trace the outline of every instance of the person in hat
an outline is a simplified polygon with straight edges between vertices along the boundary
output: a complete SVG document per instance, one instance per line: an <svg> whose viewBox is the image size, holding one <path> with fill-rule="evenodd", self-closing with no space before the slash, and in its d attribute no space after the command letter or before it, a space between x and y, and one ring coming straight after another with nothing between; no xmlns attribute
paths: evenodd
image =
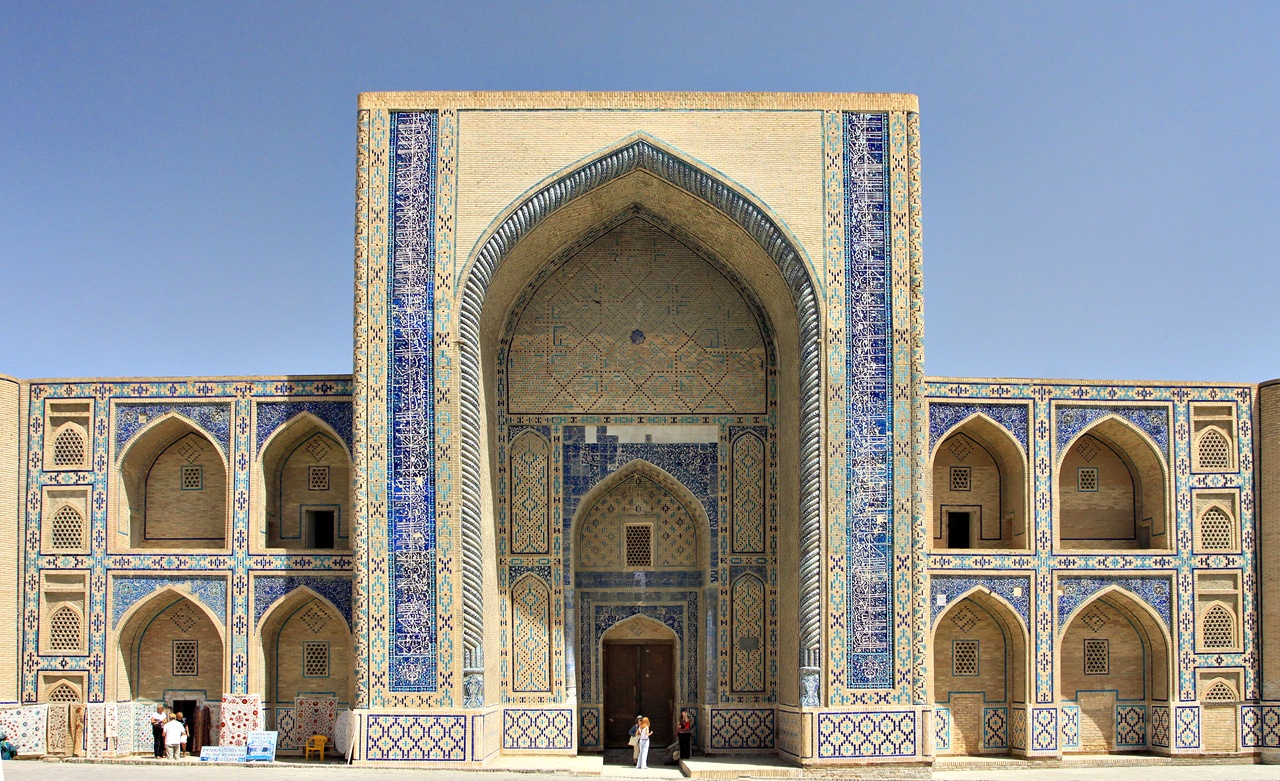
<svg viewBox="0 0 1280 781"><path fill-rule="evenodd" d="M629 743L632 748L632 761L633 765L637 763L638 759L638 753L639 739L638 735L640 724L644 717L638 714L635 721L629 730Z"/></svg>

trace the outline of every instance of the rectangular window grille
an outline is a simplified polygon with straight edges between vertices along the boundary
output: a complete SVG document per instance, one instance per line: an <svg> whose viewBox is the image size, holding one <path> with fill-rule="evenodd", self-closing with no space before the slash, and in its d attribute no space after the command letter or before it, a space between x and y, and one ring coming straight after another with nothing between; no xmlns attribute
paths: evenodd
<svg viewBox="0 0 1280 781"><path fill-rule="evenodd" d="M188 490L202 490L202 467L197 465L181 466L181 489L185 491Z"/></svg>
<svg viewBox="0 0 1280 781"><path fill-rule="evenodd" d="M198 676L198 641L189 639L174 639L172 643L172 675L177 676Z"/></svg>
<svg viewBox="0 0 1280 781"><path fill-rule="evenodd" d="M953 644L953 676L979 676L979 640L955 640Z"/></svg>
<svg viewBox="0 0 1280 781"><path fill-rule="evenodd" d="M652 527L647 524L626 524L625 529L625 558L626 566L630 568L652 568Z"/></svg>
<svg viewBox="0 0 1280 781"><path fill-rule="evenodd" d="M303 677L329 677L329 644L325 642L305 642L303 649Z"/></svg>
<svg viewBox="0 0 1280 781"><path fill-rule="evenodd" d="M313 465L308 467L308 488L312 491L328 491L330 487L330 472L328 466L321 466Z"/></svg>
<svg viewBox="0 0 1280 781"><path fill-rule="evenodd" d="M1109 675L1109 643L1107 639L1095 638L1085 638L1084 643L1084 675Z"/></svg>
<svg viewBox="0 0 1280 781"><path fill-rule="evenodd" d="M971 490L971 468L966 466L952 466L950 469L950 490L954 492L966 492Z"/></svg>
<svg viewBox="0 0 1280 781"><path fill-rule="evenodd" d="M1083 492L1094 492L1098 491L1099 481L1099 472L1097 467L1082 467L1078 469L1078 491Z"/></svg>

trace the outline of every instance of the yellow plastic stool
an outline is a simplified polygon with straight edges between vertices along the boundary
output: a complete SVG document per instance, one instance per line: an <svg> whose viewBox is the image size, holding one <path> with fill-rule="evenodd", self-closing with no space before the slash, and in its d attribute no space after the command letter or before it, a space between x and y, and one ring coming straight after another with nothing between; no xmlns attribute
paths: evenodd
<svg viewBox="0 0 1280 781"><path fill-rule="evenodd" d="M308 739L305 744L305 750L304 759L310 759L311 755L313 751L317 753L319 759L324 759L327 736L317 734Z"/></svg>

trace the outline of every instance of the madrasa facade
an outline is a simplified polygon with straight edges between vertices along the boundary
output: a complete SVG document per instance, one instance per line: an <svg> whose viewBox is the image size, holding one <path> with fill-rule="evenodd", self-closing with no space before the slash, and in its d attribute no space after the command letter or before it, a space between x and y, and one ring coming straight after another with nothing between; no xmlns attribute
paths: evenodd
<svg viewBox="0 0 1280 781"><path fill-rule="evenodd" d="M675 713L690 710L700 753L773 755L805 768L883 762L922 766L949 755L1003 754L1029 758L1129 752L1267 758L1280 747L1280 650L1277 606L1266 606L1259 580L1280 576L1280 557L1258 557L1280 529L1280 385L930 377L925 375L918 100L908 94L368 93L357 109L353 375L319 376L17 380L0 381L0 567L7 620L0 629L0 700L24 707L75 702L94 708L210 705L223 726L249 702L259 725L277 730L282 754L327 728L359 763L481 767L513 754L582 755L623 746L636 713L651 716L656 745L672 741ZM86 722L74 750L96 751L151 751L110 715L106 727Z"/></svg>

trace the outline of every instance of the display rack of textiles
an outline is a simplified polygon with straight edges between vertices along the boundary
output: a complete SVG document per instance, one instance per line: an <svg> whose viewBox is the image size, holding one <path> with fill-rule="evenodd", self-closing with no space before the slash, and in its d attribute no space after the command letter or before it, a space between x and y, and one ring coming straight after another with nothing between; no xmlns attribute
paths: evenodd
<svg viewBox="0 0 1280 781"><path fill-rule="evenodd" d="M334 727L337 709L336 697L300 697L295 700L294 714L295 718L294 736L303 744L313 735L324 735L332 746L334 742Z"/></svg>
<svg viewBox="0 0 1280 781"><path fill-rule="evenodd" d="M0 712L0 729L7 733L8 740L16 746L20 756L41 756L46 754L48 725L48 705L41 704L10 708Z"/></svg>
<svg viewBox="0 0 1280 781"><path fill-rule="evenodd" d="M115 703L89 703L84 706L83 717L83 728L81 732L81 747L82 755L89 758L100 758L109 754L109 748L107 735L108 712L110 712L112 722L115 722Z"/></svg>
<svg viewBox="0 0 1280 781"><path fill-rule="evenodd" d="M263 709L260 696L255 694L237 695L228 695L224 694L221 699L219 740L217 745L226 746L245 746L248 732L262 730L265 722Z"/></svg>
<svg viewBox="0 0 1280 781"><path fill-rule="evenodd" d="M68 703L50 703L47 708L46 752L51 755L68 755L72 753L71 718L71 712L72 706Z"/></svg>

